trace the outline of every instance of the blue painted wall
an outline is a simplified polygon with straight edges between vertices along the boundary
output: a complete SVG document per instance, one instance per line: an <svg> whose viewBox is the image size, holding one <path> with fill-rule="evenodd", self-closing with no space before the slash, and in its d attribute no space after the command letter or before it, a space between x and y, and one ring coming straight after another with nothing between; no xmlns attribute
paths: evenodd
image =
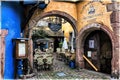
<svg viewBox="0 0 120 80"><path fill-rule="evenodd" d="M13 79L14 77L14 65L13 50L13 46L14 48L12 41L13 38L20 38L21 26L21 13L22 9L18 2L2 2L1 12L2 18L1 17L2 21L1 28L4 29L8 30L8 34L5 39L6 48L4 49L6 49L5 52L5 66L4 75L4 79Z"/></svg>

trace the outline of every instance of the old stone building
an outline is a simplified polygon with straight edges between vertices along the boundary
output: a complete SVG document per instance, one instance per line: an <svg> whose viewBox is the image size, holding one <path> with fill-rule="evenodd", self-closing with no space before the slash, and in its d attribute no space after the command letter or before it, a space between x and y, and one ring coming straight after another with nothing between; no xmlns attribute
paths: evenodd
<svg viewBox="0 0 120 80"><path fill-rule="evenodd" d="M1 73L0 78L2 79L15 78L15 60L16 60L14 56L16 50L15 46L14 41L15 40L19 38L27 38L28 42L28 47L27 45L28 52L26 53L29 53L27 57L28 57L31 68L33 68L34 60L33 62L34 55L33 57L34 49L34 42L32 38L33 33L34 29L37 25L40 20L44 20L57 19L57 17L63 21L64 22L65 21L70 24L66 24L62 23L62 26L65 26L62 35L62 31L61 33L62 37L58 33L54 33L54 37L52 35L53 33L54 32L48 33L50 34L49 39L51 37L55 39L58 38L62 40L63 37L67 38L67 41L69 44L70 40L70 31L74 33L74 38L71 38L72 41L74 39L70 45L72 44L72 49L74 49L76 57L75 58L76 69L83 69L92 70L98 72L100 72L111 75L112 77L119 78L120 76L120 23L120 1L118 0L85 0L79 1L81 0L76 1L72 0L63 0L65 1L59 0L51 0L47 2L46 1L48 0L39 1L39 0L26 2L28 1L24 0L22 1L1 1L1 18L0 23L1 21L0 38L0 57L1 65L0 69ZM48 29L44 29L45 32ZM57 44L56 42L54 45ZM66 27L69 26L71 27Z"/></svg>

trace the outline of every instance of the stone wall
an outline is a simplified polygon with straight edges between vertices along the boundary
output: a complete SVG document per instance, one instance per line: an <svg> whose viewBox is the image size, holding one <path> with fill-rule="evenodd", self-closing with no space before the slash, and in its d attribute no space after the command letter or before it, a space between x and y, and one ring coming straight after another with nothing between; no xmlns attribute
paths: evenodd
<svg viewBox="0 0 120 80"><path fill-rule="evenodd" d="M1 30L0 28L0 45L1 43L0 48L0 79L3 79L4 72L4 68L5 58L5 38L8 33L8 31L6 30Z"/></svg>
<svg viewBox="0 0 120 80"><path fill-rule="evenodd" d="M113 59L113 62L111 63L114 63L112 69L112 73L116 75L118 75L118 72L120 76L120 3L118 2L114 2L110 4L108 4L108 8L107 6L108 10L109 11L113 11L113 13L111 15L111 25L113 29L115 39L114 44L114 52L113 57L114 55Z"/></svg>

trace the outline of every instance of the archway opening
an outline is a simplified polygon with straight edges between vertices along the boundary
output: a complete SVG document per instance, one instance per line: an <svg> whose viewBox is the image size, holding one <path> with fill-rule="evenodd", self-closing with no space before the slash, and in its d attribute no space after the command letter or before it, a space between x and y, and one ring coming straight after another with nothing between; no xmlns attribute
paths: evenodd
<svg viewBox="0 0 120 80"><path fill-rule="evenodd" d="M109 36L103 31L101 30L95 30L91 32L86 38L84 44L84 55L88 58L91 63L92 61L92 63L98 70L99 71L104 73L111 74L112 69L111 71L112 65L111 67L112 53L112 43ZM94 69L85 59L85 63L84 64L86 69L92 70Z"/></svg>
<svg viewBox="0 0 120 80"><path fill-rule="evenodd" d="M40 70L40 69L44 70L42 69L50 69L52 67L53 63L53 59L54 55L56 56L55 59L61 60L67 64L72 60L73 61L75 61L75 56L71 58L72 55L75 54L75 31L72 25L65 19L58 16L48 16L46 17L45 17L39 20L36 25L32 28L31 27L32 33L31 37L32 35L33 45L33 58L34 62L33 60L34 69Z"/></svg>

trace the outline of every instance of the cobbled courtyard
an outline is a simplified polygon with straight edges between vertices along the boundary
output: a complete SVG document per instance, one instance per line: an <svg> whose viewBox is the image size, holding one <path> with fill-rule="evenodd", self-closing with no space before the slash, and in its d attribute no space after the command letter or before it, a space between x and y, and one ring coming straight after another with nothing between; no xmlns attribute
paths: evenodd
<svg viewBox="0 0 120 80"><path fill-rule="evenodd" d="M92 71L84 69L73 69L68 66L70 65L67 65L62 61L57 60L56 57L54 58L53 69L51 70L44 70L36 71L38 70L34 69L35 76L34 76L31 78L29 79L43 79L41 80L46 79L56 79L54 80L58 79L62 79L65 80L65 79L69 80L69 79L73 80L86 79L105 79L109 80L110 79L110 75L101 73L99 72Z"/></svg>

